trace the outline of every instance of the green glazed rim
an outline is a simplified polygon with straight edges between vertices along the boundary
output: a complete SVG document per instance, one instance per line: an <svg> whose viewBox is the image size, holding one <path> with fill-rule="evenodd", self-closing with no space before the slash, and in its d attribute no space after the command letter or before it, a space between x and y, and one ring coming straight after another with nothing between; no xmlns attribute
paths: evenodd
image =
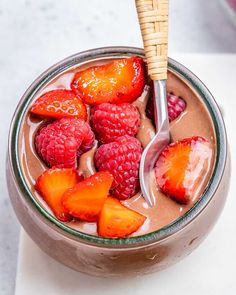
<svg viewBox="0 0 236 295"><path fill-rule="evenodd" d="M33 209L39 211L49 225L54 226L54 229L65 235L84 243L100 246L104 246L112 248L130 248L157 242L164 239L180 230L196 218L202 211L213 197L219 185L224 171L227 154L227 143L225 127L222 117L217 104L209 91L203 83L189 70L179 63L169 58L168 64L168 68L187 82L203 100L211 116L214 125L216 137L216 159L213 173L208 185L199 201L189 210L183 215L175 221L160 229L144 235L133 237L113 239L115 238L104 238L87 234L71 228L58 220L53 216L39 203L30 190L28 186L22 170L19 158L19 136L22 122L35 95L42 87L58 74L78 64L97 58L137 55L144 57L144 53L143 49L131 47L104 47L90 50L75 54L65 59L51 67L35 80L24 94L17 107L12 120L10 129L8 151L10 168L16 184L22 195Z"/></svg>

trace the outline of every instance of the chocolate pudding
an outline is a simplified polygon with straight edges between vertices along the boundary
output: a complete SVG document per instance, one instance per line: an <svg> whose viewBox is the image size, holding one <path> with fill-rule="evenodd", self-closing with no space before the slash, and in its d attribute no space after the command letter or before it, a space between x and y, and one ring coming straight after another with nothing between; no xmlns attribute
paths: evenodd
<svg viewBox="0 0 236 295"><path fill-rule="evenodd" d="M147 217L146 221L140 229L131 235L137 236L149 233L159 229L169 224L177 219L192 207L202 195L207 185L212 174L215 160L215 137L213 124L210 116L200 97L195 93L178 77L169 70L168 75L167 91L184 99L187 106L184 112L175 120L171 122L170 127L171 137L172 141L180 140L186 138L196 135L204 137L210 142L211 147L208 152L209 160L201 169L200 173L205 176L199 182L190 201L187 205L181 205L159 191L155 181L152 182L152 196L154 200L154 206L150 208L143 198L141 192L126 201L122 201L126 206L135 210ZM45 120L37 118L27 113L21 130L20 143L20 153L21 163L28 186L32 191L35 197L47 210L51 211L47 205L40 196L34 189L35 181L47 168L43 162L38 156L34 147L34 135L40 125L45 124ZM147 102L151 94L150 86L146 85L142 94L133 104L138 108L141 118L141 124L137 136L144 148L155 134L155 128L145 112ZM61 74L41 89L37 94L35 99L44 93L50 90L64 88L69 89L74 74L80 67L71 69ZM88 177L96 171L93 159L97 146L97 141L93 148L80 157L78 168L79 172ZM96 223L81 222L75 219L66 225L88 234L97 235ZM91 66L90 62L81 67Z"/></svg>

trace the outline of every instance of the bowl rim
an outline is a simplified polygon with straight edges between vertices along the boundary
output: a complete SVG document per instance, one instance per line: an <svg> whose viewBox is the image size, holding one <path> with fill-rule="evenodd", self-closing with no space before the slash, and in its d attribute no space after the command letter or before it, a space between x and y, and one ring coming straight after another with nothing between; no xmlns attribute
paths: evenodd
<svg viewBox="0 0 236 295"><path fill-rule="evenodd" d="M198 77L180 63L170 58L168 60L168 68L184 80L194 89L204 102L211 116L215 130L216 142L216 156L214 169L210 180L201 198L196 202L194 206L183 215L171 223L153 232L138 236L123 238L104 238L84 233L72 228L61 222L48 212L33 195L28 186L21 167L18 151L20 130L24 116L36 93L49 81L57 75L71 67L95 58L136 55L144 57L144 53L143 49L135 47L116 46L91 49L77 53L66 58L50 67L37 78L30 86L23 95L17 106L11 122L8 141L8 159L10 170L16 185L21 194L34 210L37 210L46 221L52 224L57 231L73 239L78 239L82 242L98 246L104 246L112 248L122 248L133 247L156 243L180 231L197 217L207 205L213 197L219 185L225 169L227 154L227 140L225 127L223 119L217 103L208 89Z"/></svg>

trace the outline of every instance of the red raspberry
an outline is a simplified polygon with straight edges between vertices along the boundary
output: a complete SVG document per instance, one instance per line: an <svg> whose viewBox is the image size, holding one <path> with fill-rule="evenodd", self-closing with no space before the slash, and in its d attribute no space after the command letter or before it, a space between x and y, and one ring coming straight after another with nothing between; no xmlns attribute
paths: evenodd
<svg viewBox="0 0 236 295"><path fill-rule="evenodd" d="M35 144L36 150L39 155L46 163L49 167L55 166L61 168L77 168L77 157L91 148L94 142L94 135L89 125L85 121L81 119L71 118L62 118L62 119L55 121L52 123L45 126L39 130L35 138Z"/></svg>
<svg viewBox="0 0 236 295"><path fill-rule="evenodd" d="M181 98L172 94L168 94L167 98L168 106L168 112L169 120L170 122L174 120L185 110L186 106L186 105L185 101Z"/></svg>
<svg viewBox="0 0 236 295"><path fill-rule="evenodd" d="M185 110L186 106L186 105L185 101L181 98L175 95L171 94L167 94L168 112L169 120L170 122L174 120ZM154 121L154 114L153 99L151 98L148 103L146 112L147 112L148 117Z"/></svg>
<svg viewBox="0 0 236 295"><path fill-rule="evenodd" d="M118 105L113 104L109 103L103 103L96 106L92 109L90 122L93 129L97 137L101 143L108 143L114 141L118 137L125 135L135 136L138 130L140 123L140 115L136 107L129 103L122 103Z"/></svg>
<svg viewBox="0 0 236 295"><path fill-rule="evenodd" d="M119 137L112 143L104 144L99 147L95 154L95 164L99 171L107 170L113 175L114 179L111 192L115 196L119 199L126 199L131 197L135 195L139 189L139 180L138 176L139 172L139 165L142 152L141 144L136 138L126 135L125 136Z"/></svg>

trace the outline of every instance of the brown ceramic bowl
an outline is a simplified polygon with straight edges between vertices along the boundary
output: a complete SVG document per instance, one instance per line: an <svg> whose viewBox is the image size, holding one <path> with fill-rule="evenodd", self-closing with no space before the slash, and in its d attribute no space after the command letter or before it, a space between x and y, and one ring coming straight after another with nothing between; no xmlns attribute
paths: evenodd
<svg viewBox="0 0 236 295"><path fill-rule="evenodd" d="M132 55L144 56L143 49L124 47L110 47L91 50L74 55L60 62L49 69L36 79L21 99L13 117L10 130L7 169L7 179L10 198L18 219L28 234L43 251L62 263L78 271L97 276L111 276L129 274L142 274L161 270L175 263L193 251L203 240L212 228L221 213L226 199L229 179L229 158L227 154L227 146L226 133L223 120L216 102L208 90L198 78L187 69L177 62L169 59L169 70L183 80L202 100L209 112L214 126L216 139L216 159L213 173L209 183L201 198L189 211L172 223L156 231L141 236L118 239L103 238L83 233L69 227L52 216L35 198L26 182L19 158L19 140L22 124L29 107L37 92L51 79L71 67L100 59L114 58Z"/></svg>

